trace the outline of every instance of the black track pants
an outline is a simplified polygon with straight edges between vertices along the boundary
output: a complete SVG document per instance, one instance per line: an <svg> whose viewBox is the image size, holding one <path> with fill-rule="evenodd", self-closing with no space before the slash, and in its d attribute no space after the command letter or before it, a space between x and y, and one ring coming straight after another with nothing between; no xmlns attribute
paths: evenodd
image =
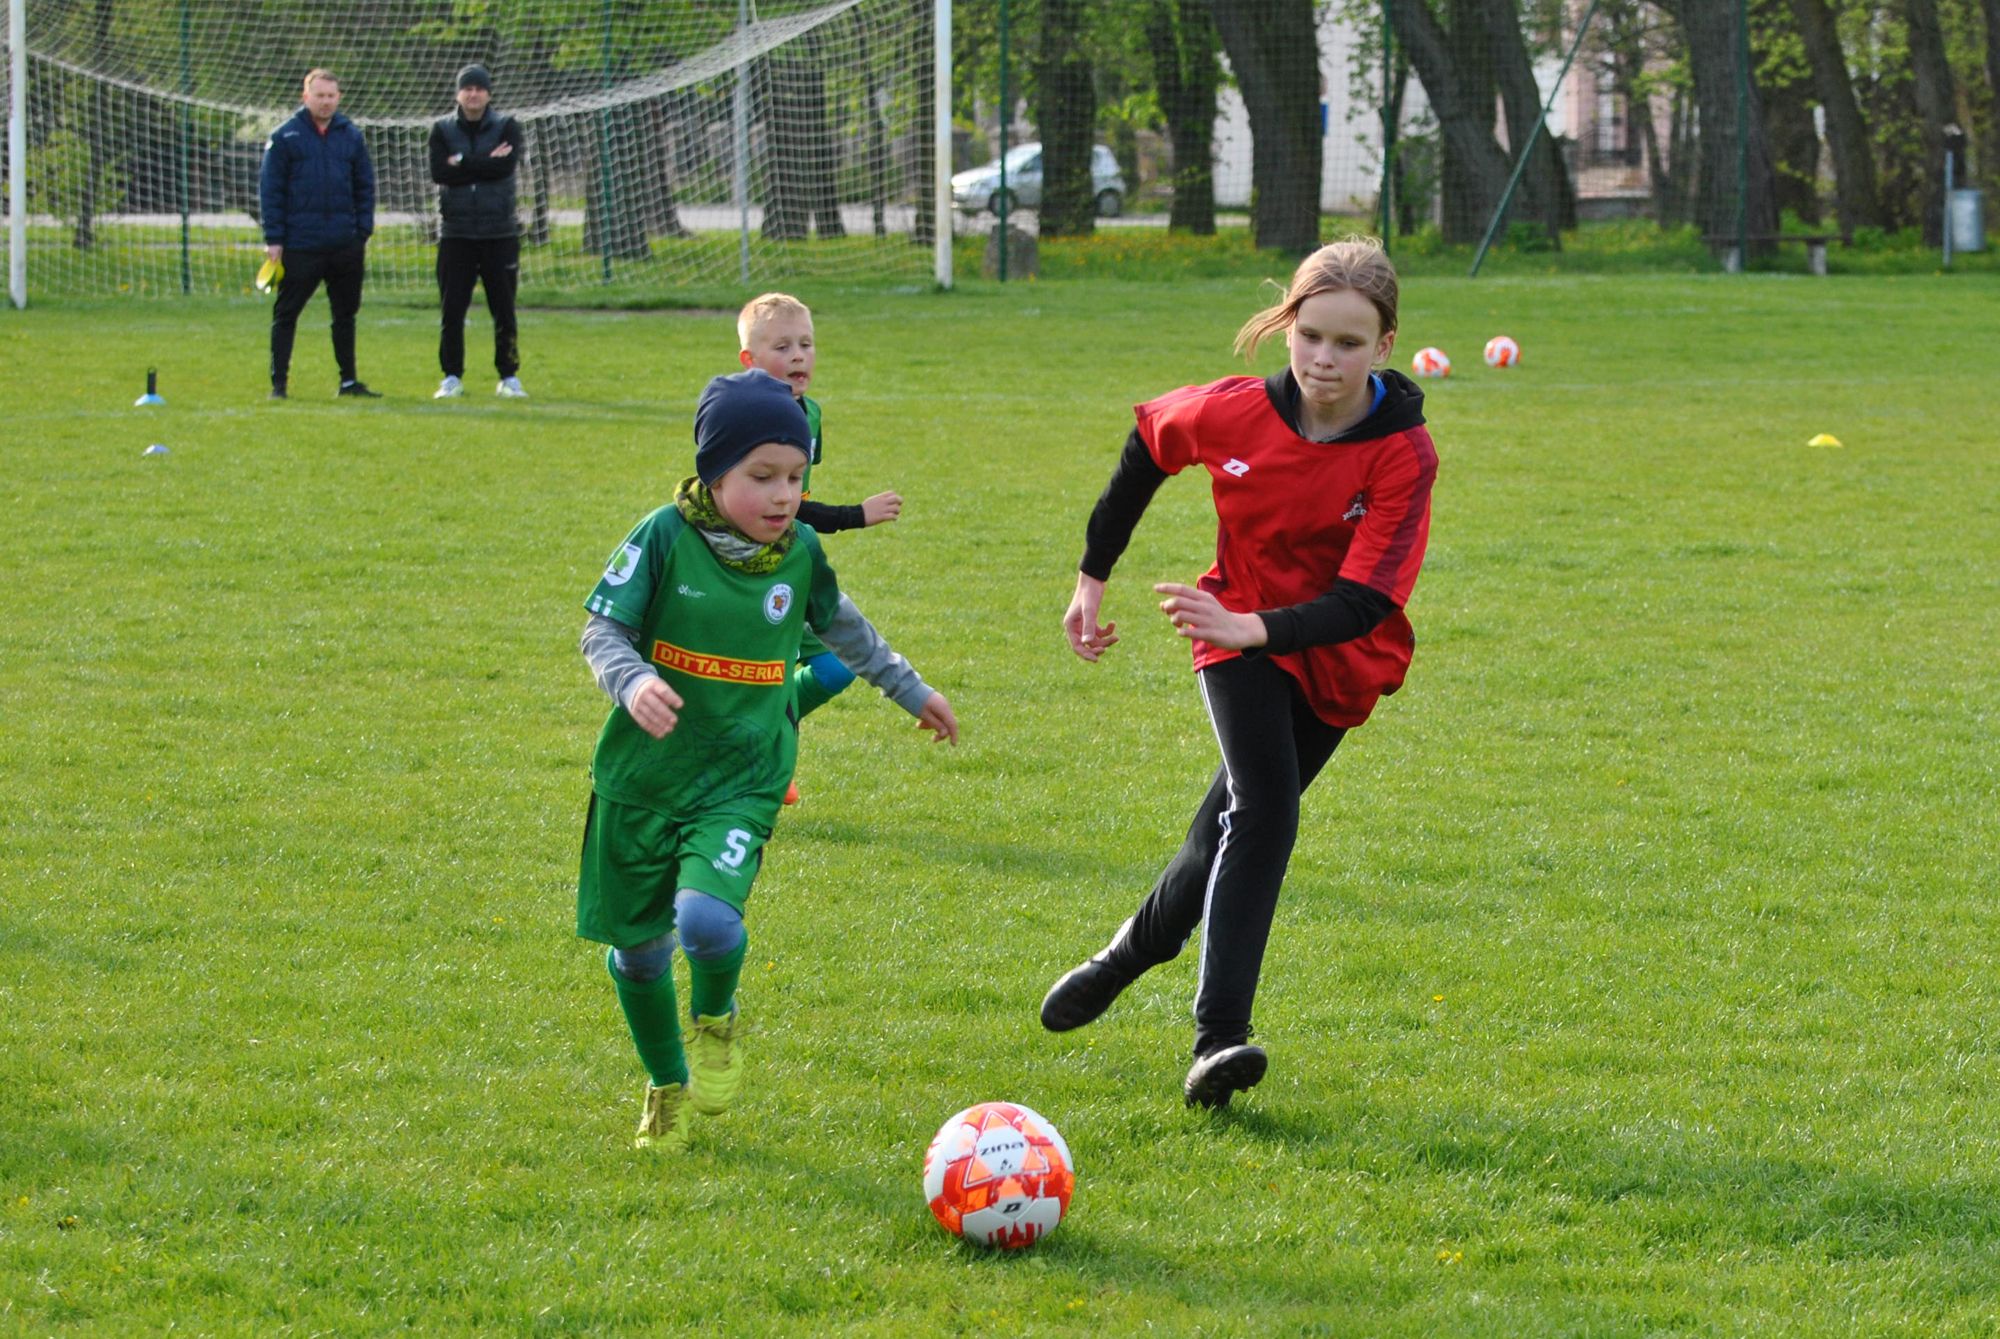
<svg viewBox="0 0 2000 1339"><path fill-rule="evenodd" d="M1252 1005L1280 890L1297 833L1301 796L1334 752L1345 732L1315 715L1292 676L1265 658L1232 658L1199 674L1204 700L1221 749L1223 760L1182 844L1139 909L1125 951L1113 960L1129 970L1142 970L1176 957L1198 925L1203 927L1195 1008L1197 1056L1244 1040L1249 1033Z"/></svg>
<svg viewBox="0 0 2000 1339"><path fill-rule="evenodd" d="M438 243L437 272L441 300L440 367L445 375L463 377L465 369L464 324L476 283L482 285L494 329L494 362L501 379L516 375L519 365L515 300L518 281L519 241L516 237L487 239L444 238Z"/></svg>
<svg viewBox="0 0 2000 1339"><path fill-rule="evenodd" d="M272 315L270 376L274 385L286 385L294 342L296 323L304 307L321 283L325 283L332 315L331 330L333 349L342 382L356 380L355 320L361 300L365 267L365 242L355 242L351 246L327 250L296 250L287 246L282 257L284 276L279 282Z"/></svg>

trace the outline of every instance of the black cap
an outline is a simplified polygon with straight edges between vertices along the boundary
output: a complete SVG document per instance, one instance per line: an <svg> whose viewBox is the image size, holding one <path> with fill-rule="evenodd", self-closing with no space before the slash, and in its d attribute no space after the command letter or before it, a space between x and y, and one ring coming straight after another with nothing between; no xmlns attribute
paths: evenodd
<svg viewBox="0 0 2000 1339"><path fill-rule="evenodd" d="M456 86L460 90L468 87L477 87L492 91L492 80L489 71L482 65L475 63L464 67L457 73Z"/></svg>
<svg viewBox="0 0 2000 1339"><path fill-rule="evenodd" d="M695 413L696 465L701 482L712 485L758 446L774 442L791 445L803 453L810 453L810 431L805 413L793 396L788 384L757 368L713 378L702 393Z"/></svg>

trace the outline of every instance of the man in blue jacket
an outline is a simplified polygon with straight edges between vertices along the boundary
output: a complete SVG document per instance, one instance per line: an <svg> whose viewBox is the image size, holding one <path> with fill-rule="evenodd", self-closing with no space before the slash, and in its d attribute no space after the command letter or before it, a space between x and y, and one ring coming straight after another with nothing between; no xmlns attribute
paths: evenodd
<svg viewBox="0 0 2000 1339"><path fill-rule="evenodd" d="M361 131L338 110L341 93L337 78L328 70L315 68L305 76L302 108L272 133L266 149L260 179L261 216L268 257L282 266L271 326L271 399L285 399L288 391L288 372L298 315L323 280L332 310L332 342L341 380L338 395L378 398L357 376L354 326L362 292L366 243L374 228L375 176Z"/></svg>

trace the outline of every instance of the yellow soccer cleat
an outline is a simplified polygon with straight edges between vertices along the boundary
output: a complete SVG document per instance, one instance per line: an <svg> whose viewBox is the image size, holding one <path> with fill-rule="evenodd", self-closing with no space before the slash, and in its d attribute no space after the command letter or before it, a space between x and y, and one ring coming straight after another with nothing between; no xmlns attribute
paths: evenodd
<svg viewBox="0 0 2000 1339"><path fill-rule="evenodd" d="M685 1151L688 1147L692 1110L689 1100L690 1084L656 1086L649 1082L645 1097L645 1105L634 1143L639 1149L656 1148L664 1152L677 1153Z"/></svg>
<svg viewBox="0 0 2000 1339"><path fill-rule="evenodd" d="M693 1109L711 1115L723 1113L734 1100L741 1081L743 1066L738 1040L742 1025L738 1011L733 1009L728 1016L696 1016L689 1047Z"/></svg>

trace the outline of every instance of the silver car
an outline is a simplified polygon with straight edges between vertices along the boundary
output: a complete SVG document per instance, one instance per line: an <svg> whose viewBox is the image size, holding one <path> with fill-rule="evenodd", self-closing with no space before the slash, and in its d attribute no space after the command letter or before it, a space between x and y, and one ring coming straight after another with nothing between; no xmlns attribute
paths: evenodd
<svg viewBox="0 0 2000 1339"><path fill-rule="evenodd" d="M1035 142L1014 146L1006 155L1006 201L1008 210L1040 208L1042 192L1041 143ZM1001 213L1000 164L997 160L956 174L951 179L954 203L961 211ZM1107 146L1100 144L1093 147L1091 163L1095 210L1099 217L1119 216L1126 187L1116 158Z"/></svg>

